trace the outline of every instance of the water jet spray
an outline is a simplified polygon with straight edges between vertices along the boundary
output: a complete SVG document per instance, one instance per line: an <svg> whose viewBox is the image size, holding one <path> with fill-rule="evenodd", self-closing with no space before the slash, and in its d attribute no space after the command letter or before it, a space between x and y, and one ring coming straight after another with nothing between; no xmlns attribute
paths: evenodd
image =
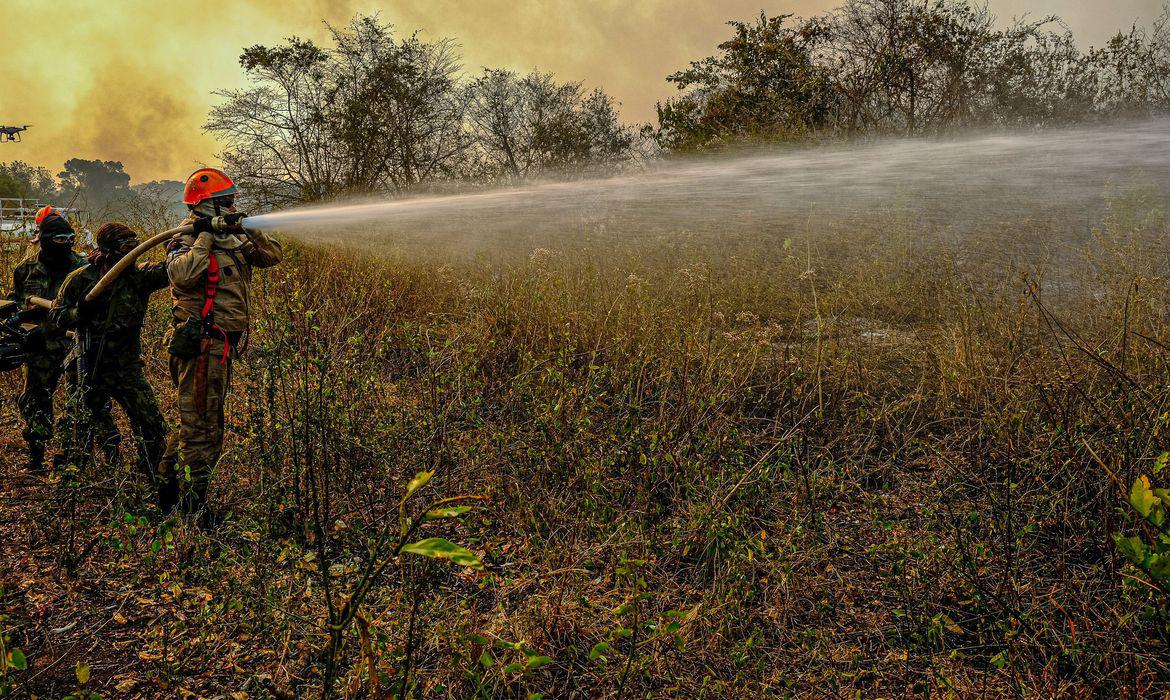
<svg viewBox="0 0 1170 700"><path fill-rule="evenodd" d="M988 226L1018 226L1029 219L1062 220L1083 227L1087 217L1103 208L1111 187L1123 191L1150 187L1160 197L1170 192L1170 121L1153 120L1083 128L891 140L782 149L758 149L720 156L672 158L652 163L640 172L610 177L539 183L516 188L297 208L251 217L247 226L317 243L357 246L379 254L395 243L431 249L447 244L451 253L511 250L526 255L538 247L570 246L587 235L592 246L652 237L706 236L718 242L735 235L773 236L777 243L816 224L816 231L892 213L920 222L925 233L957 239Z"/></svg>
<svg viewBox="0 0 1170 700"><path fill-rule="evenodd" d="M1151 120L1087 128L940 138L905 139L792 150L761 150L723 157L669 160L635 174L450 195L406 197L394 200L300 208L248 217L242 224L251 230L276 231L312 242L353 244L381 253L390 242L421 234L423 243L430 247L445 241L468 249L547 246L540 236L633 237L687 232L723 238L741 232L768 232L780 239L815 219L822 226L895 211L925 224L923 231L958 239L981 227L1018 224L1033 217L1085 222L1087 209L1102 208L1109 187L1130 185L1137 174L1163 199L1170 191L1170 121ZM120 260L86 297L94 299L143 253L177 234L194 231L187 224L151 237Z"/></svg>

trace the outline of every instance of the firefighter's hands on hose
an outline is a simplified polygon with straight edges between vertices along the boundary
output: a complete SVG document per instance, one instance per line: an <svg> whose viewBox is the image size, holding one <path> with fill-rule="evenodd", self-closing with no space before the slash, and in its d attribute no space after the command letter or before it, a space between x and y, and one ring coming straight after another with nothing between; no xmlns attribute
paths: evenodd
<svg viewBox="0 0 1170 700"><path fill-rule="evenodd" d="M23 326L24 321L23 314L19 313L3 319L0 323L0 330L2 334L11 338L20 340L23 343L28 333Z"/></svg>
<svg viewBox="0 0 1170 700"><path fill-rule="evenodd" d="M196 236L206 233L214 234L215 230L213 222L213 217L201 217L194 220L192 224L194 232Z"/></svg>
<svg viewBox="0 0 1170 700"><path fill-rule="evenodd" d="M18 314L23 322L39 322L47 316L48 310L44 300L34 295L26 298L23 307Z"/></svg>
<svg viewBox="0 0 1170 700"><path fill-rule="evenodd" d="M248 215L242 212L233 212L219 217L223 222L222 227L224 230L239 231L245 231L241 223Z"/></svg>
<svg viewBox="0 0 1170 700"><path fill-rule="evenodd" d="M244 212L234 212L228 214L211 217L202 217L195 219L192 225L195 235L199 235L203 233L246 233L241 222L248 216Z"/></svg>

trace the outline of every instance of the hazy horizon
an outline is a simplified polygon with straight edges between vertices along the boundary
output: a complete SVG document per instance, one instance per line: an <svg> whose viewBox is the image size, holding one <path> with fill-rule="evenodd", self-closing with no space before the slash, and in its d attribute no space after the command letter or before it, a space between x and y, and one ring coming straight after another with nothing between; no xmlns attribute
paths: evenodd
<svg viewBox="0 0 1170 700"><path fill-rule="evenodd" d="M586 5L562 0L528 3L446 0L403 0L399 2L306 0L284 3L267 0L232 0L206 20L207 32L191 32L202 23L180 6L136 0L94 6L81 0L63 0L50 6L31 0L16 0L0 30L6 72L0 98L0 124L33 124L22 144L0 144L0 162L20 160L57 171L65 159L75 157L122 161L135 182L181 178L200 164L214 163L218 144L201 130L215 90L243 86L238 56L246 45L277 43L290 35L321 38L324 21L343 23L358 12L376 12L403 31L422 29L427 38L451 37L461 45L466 70L473 73L484 66L552 71L560 79L602 88L621 102L623 117L632 123L653 120L655 103L674 93L664 77L695 59L710 55L729 32L725 21L750 18L760 11L810 16L835 8L840 0L799 0L788 2L729 0L724 3L597 0ZM1162 12L1162 0L1123 0L1107 5L1089 0L990 0L989 5L1004 23L1017 16L1059 14L1084 45L1098 45L1133 23L1148 24Z"/></svg>

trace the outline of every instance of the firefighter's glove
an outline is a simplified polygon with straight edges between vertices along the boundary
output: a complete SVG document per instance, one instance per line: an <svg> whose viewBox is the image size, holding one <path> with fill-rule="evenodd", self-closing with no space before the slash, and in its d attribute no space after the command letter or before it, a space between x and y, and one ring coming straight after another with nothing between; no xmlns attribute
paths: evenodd
<svg viewBox="0 0 1170 700"><path fill-rule="evenodd" d="M33 352L40 352L45 350L47 345L45 332L43 326L37 326L26 333L24 337L24 344L26 351Z"/></svg>
<svg viewBox="0 0 1170 700"><path fill-rule="evenodd" d="M195 235L197 236L203 233L214 233L213 221L211 217L202 217L196 219L192 224Z"/></svg>

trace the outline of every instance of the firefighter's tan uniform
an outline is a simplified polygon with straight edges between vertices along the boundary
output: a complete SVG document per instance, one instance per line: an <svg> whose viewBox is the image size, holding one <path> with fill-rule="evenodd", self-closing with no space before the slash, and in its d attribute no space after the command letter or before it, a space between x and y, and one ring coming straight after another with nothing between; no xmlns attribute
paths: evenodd
<svg viewBox="0 0 1170 700"><path fill-rule="evenodd" d="M211 474L221 454L224 437L224 402L228 389L232 361L248 328L251 283L254 269L274 266L281 261L283 253L280 244L261 232L254 231L239 236L218 234L178 235L168 244L167 273L171 284L174 332L191 318L201 318L207 300L209 263L214 255L220 275L211 304L214 325L223 332L219 337L204 337L202 352L193 357L170 357L171 376L178 389L180 427L169 443L164 464L175 470L184 487L183 508L191 513L203 508Z"/></svg>

